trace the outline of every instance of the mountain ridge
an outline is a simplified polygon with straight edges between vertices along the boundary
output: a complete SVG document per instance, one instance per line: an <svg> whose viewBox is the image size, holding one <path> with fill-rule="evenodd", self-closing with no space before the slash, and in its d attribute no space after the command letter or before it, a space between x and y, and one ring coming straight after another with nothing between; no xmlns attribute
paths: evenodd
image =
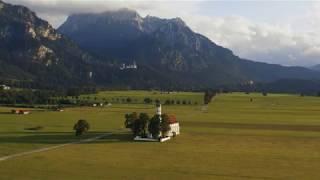
<svg viewBox="0 0 320 180"><path fill-rule="evenodd" d="M0 58L3 66L10 67L15 67L15 70L11 72L1 72L1 78L17 78L21 72L28 75L24 78L32 81L41 82L45 84L51 81L57 84L81 83L85 78L83 75L84 71L83 65L87 63L91 59L90 55L86 53L52 27L48 22L37 17L35 13L23 6L17 5L12 5L2 2L1 2L0 17Z"/></svg>
<svg viewBox="0 0 320 180"><path fill-rule="evenodd" d="M101 13L94 13L70 16L57 30L74 40L81 47L100 56L107 56L118 59L133 59L141 64L160 68L164 74L165 71L173 73L202 73L202 79L206 79L204 83L210 84L225 83L238 83L251 80L258 81L271 81L290 78L315 79L319 77L318 73L299 67L286 67L278 65L256 62L239 58L230 50L216 44L206 37L198 33L193 32L181 18L163 19L151 16L147 16L143 18L136 12L130 9L131 16L125 20L119 21L115 20L117 16L126 11L122 9L119 11L112 11ZM89 24L76 16L84 17L93 20ZM76 29L72 29L73 26L80 27ZM211 78L212 76L219 77L218 79ZM94 35L99 38L92 38Z"/></svg>
<svg viewBox="0 0 320 180"><path fill-rule="evenodd" d="M163 19L152 16L141 17L137 12L125 9L97 14L93 13L72 15L67 20L57 31L47 22L37 17L35 13L23 6L11 5L0 1L0 81L16 80L35 83L39 87L66 88L74 86L96 86L112 88L153 89L201 89L246 83L247 81L269 82L281 79L316 79L320 77L320 73L299 67L290 68L245 60L234 55L232 51L216 44L206 37L198 33L193 32L181 18ZM138 69L120 69L122 63L131 63L137 61Z"/></svg>

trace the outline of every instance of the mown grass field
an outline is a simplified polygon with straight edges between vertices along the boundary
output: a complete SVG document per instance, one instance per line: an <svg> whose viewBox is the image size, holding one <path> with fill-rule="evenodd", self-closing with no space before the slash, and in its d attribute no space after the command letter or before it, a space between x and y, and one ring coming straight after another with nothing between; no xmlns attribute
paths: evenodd
<svg viewBox="0 0 320 180"><path fill-rule="evenodd" d="M87 119L92 127L89 134L82 138L86 138L107 132L112 132L112 135L94 142L76 144L53 150L0 161L0 179L33 179L137 179L300 179L320 179L320 99L316 97L302 97L290 95L283 95L269 94L266 98L259 94L232 93L218 96L209 106L207 112L202 111L201 105L173 105L163 106L163 112L176 115L181 124L181 135L171 141L163 143L153 143L133 142L127 130L123 129L124 114L130 112L148 112L151 116L154 112L153 105L137 104L115 104L111 107L97 108L82 107L78 108L70 108L63 112L36 111L29 115L24 116L8 114L10 108L0 108L0 157L7 155L74 141L80 139L73 136L72 125L80 118ZM23 130L27 127L44 126L42 130L35 132ZM202 100L201 94L192 94L188 93L190 98ZM147 92L139 91L132 94L145 97ZM126 92L117 92L117 96L131 96ZM103 92L98 96L110 96L108 92ZM252 97L254 102L249 102Z"/></svg>

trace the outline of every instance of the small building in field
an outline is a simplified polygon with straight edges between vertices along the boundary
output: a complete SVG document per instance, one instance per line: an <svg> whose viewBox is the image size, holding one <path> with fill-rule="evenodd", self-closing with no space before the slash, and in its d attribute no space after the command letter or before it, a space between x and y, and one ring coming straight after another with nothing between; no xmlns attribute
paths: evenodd
<svg viewBox="0 0 320 180"><path fill-rule="evenodd" d="M178 122L176 123L170 124L170 126L171 130L168 132L168 136L172 137L176 137L175 136L180 134L180 126Z"/></svg>
<svg viewBox="0 0 320 180"><path fill-rule="evenodd" d="M164 124L169 125L171 129L164 134L160 131L157 137L153 137L153 135L149 132L147 135L147 137L141 137L141 135L136 136L134 139L136 141L156 141L163 142L171 139L171 138L176 136L180 134L180 126L175 116L174 115L170 115L162 116L162 111L161 104L157 104L156 107L156 115L158 115L160 123L161 124L164 120L161 118L168 118Z"/></svg>
<svg viewBox="0 0 320 180"><path fill-rule="evenodd" d="M12 114L19 114L19 110L13 109L11 111Z"/></svg>
<svg viewBox="0 0 320 180"><path fill-rule="evenodd" d="M20 109L19 114L26 115L30 114L31 112L27 110L21 110Z"/></svg>
<svg viewBox="0 0 320 180"><path fill-rule="evenodd" d="M173 115L169 115L169 121L170 127L170 131L167 132L166 136L172 137L176 137L175 136L180 134L180 126L178 121L177 123L176 117Z"/></svg>
<svg viewBox="0 0 320 180"><path fill-rule="evenodd" d="M13 113L11 114L15 114L26 115L31 113L31 112L27 110L15 110L15 109L11 111Z"/></svg>
<svg viewBox="0 0 320 180"><path fill-rule="evenodd" d="M165 136L170 137L175 137L175 136L180 134L180 127L179 123L174 115L168 115L169 117L169 123L170 129L165 135ZM162 115L162 109L161 104L157 104L156 107L156 114L160 116ZM160 134L161 136L161 133Z"/></svg>
<svg viewBox="0 0 320 180"><path fill-rule="evenodd" d="M54 111L60 112L64 112L64 109L59 108L55 108Z"/></svg>

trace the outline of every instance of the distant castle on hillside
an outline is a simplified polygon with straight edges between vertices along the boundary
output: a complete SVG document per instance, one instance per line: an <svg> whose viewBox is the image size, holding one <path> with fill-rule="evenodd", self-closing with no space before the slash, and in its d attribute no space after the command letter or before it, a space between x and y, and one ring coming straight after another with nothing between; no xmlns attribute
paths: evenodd
<svg viewBox="0 0 320 180"><path fill-rule="evenodd" d="M4 85L0 85L0 89L4 90L8 90L12 89L8 86L3 84Z"/></svg>
<svg viewBox="0 0 320 180"><path fill-rule="evenodd" d="M127 64L127 66L124 62L120 67L120 70L131 69L138 69L138 67L135 61L133 61L133 64Z"/></svg>

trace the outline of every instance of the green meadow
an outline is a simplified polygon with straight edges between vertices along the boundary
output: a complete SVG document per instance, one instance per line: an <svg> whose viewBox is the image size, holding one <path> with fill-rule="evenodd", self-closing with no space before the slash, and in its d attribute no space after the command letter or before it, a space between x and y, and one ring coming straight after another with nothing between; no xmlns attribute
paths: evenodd
<svg viewBox="0 0 320 180"><path fill-rule="evenodd" d="M320 179L320 97L302 97L295 95L267 94L269 95L236 93L218 95L209 105L205 111L201 104L204 95L200 93L183 93L161 94L160 92L134 91L109 91L90 96L108 100L119 98L128 98L137 99L137 103L126 104L122 103L114 103L109 107L80 107L68 108L63 112L57 112L38 109L32 109L31 115L19 115L9 114L12 108L0 107L0 158L6 156L80 140L106 133L112 133L96 141L78 143L51 150L26 155L0 161L0 179L9 180L23 179L32 180L82 179L86 180L103 179L233 179ZM147 112L150 116L155 114L154 105L141 103L145 97L162 100L170 99L189 100L200 103L196 105L163 105L163 112L176 115L181 127L181 135L169 141L163 143L153 142L133 142L132 137L129 130L123 128L124 114L131 112ZM88 134L81 137L75 137L72 129L73 125L79 119L86 119L90 124L91 128ZM37 126L44 127L36 131L26 129Z"/></svg>

